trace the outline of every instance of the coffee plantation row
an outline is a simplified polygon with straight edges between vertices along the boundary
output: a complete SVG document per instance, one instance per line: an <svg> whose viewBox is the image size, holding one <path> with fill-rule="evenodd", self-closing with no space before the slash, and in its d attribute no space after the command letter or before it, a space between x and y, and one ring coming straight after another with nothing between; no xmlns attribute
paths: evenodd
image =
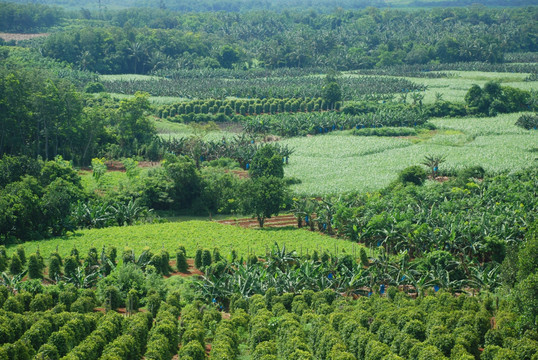
<svg viewBox="0 0 538 360"><path fill-rule="evenodd" d="M217 304L207 305L197 300L187 302L177 290L164 295L154 293L143 300L147 307L140 312L133 309L124 315L108 310L105 314L94 310L96 295L93 290L78 290L68 287L50 286L40 293L20 292L15 295L0 287L3 308L0 312L0 330L1 334L0 359L93 359L152 359L169 360L178 353L180 359L235 359L249 354L251 359L317 359L342 360L403 359L438 360L449 359L468 360L479 359L520 360L536 358L538 342L531 332L519 336L513 322L518 316L503 303L497 303L490 297L454 296L441 292L412 301L394 288L389 288L385 296L375 295L354 300L329 290L318 292L307 290L297 294L289 293L278 295L271 288L263 295L255 295L249 298L233 297L229 314L222 312Z"/></svg>

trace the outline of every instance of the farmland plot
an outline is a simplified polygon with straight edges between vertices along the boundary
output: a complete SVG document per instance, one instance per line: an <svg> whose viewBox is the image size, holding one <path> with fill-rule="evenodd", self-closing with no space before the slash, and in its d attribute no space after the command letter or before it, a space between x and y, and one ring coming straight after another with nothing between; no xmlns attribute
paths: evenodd
<svg viewBox="0 0 538 360"><path fill-rule="evenodd" d="M526 131L513 125L521 114L510 114L489 118L435 119L431 121L440 129L423 138L418 137L402 138L356 137L343 132L320 136L288 139L281 142L296 150L286 168L286 176L296 176L303 181L293 190L306 195L323 195L348 191L370 191L382 188L397 178L398 172L408 166L420 164L426 155L446 155L446 160L441 169L456 169L468 166L481 165L489 172L513 171L530 166L536 162L536 154L532 151L538 146L538 131Z"/></svg>

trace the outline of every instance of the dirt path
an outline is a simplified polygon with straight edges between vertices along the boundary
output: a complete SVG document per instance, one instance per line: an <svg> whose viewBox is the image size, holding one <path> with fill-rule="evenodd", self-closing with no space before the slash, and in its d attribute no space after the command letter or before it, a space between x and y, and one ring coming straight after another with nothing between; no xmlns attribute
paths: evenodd
<svg viewBox="0 0 538 360"><path fill-rule="evenodd" d="M279 215L265 220L264 227L276 228L287 227L297 227L297 221L294 215ZM244 228L259 228L258 220L249 218L241 218L243 219L222 220L216 221L223 224L234 225L240 226Z"/></svg>

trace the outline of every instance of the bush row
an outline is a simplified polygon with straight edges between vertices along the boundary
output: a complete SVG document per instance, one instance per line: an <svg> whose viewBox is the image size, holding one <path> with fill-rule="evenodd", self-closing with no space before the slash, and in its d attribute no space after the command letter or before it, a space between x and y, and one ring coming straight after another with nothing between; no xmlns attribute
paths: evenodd
<svg viewBox="0 0 538 360"><path fill-rule="evenodd" d="M157 108L155 115L161 118L172 118L192 114L191 118L199 114L210 115L216 115L220 114L229 118L236 114L244 116L248 116L263 114L289 113L292 112L308 112L325 110L329 110L329 104L321 98L314 98L310 99L304 98L286 98L282 99L272 98L263 98L265 99L231 100L217 100L213 99L205 100L197 100L169 105L164 105ZM338 104L336 109L340 109L340 104Z"/></svg>
<svg viewBox="0 0 538 360"><path fill-rule="evenodd" d="M253 134L265 134L269 133L287 137L320 134L326 133L338 130L344 130L366 128L395 127L412 127L421 126L425 124L428 118L427 113L417 107L408 107L401 107L381 108L373 112L354 115L346 113L335 112L313 113L280 114L272 116L262 115L249 118L243 124L245 132Z"/></svg>
<svg viewBox="0 0 538 360"><path fill-rule="evenodd" d="M382 128L366 128L354 129L352 134L358 136L391 136L389 137L396 136L413 136L417 135L417 131L413 128L402 128L384 127Z"/></svg>
<svg viewBox="0 0 538 360"><path fill-rule="evenodd" d="M47 343L40 346L36 356L39 358L46 358L47 356L52 359L58 359L64 356L88 336L91 332L95 330L96 324L98 320L97 316L93 314L82 315L78 314L72 314L72 318L56 331L49 335Z"/></svg>
<svg viewBox="0 0 538 360"><path fill-rule="evenodd" d="M127 320L128 323L125 330L122 335L117 338L111 343L106 346L100 359L103 360L120 360L139 359L144 352L147 340L149 330L152 324L153 320L150 313L145 312L143 313L138 313Z"/></svg>
<svg viewBox="0 0 538 360"><path fill-rule="evenodd" d="M106 345L110 343L121 334L122 327L124 320L123 316L112 311L99 321L99 325L96 330L95 330L62 359L65 360L94 360L98 359Z"/></svg>
<svg viewBox="0 0 538 360"><path fill-rule="evenodd" d="M218 360L223 360L232 359L236 358L239 353L239 341L236 329L233 324L230 320L222 320L219 324L216 331L215 337L213 341L210 355L211 359Z"/></svg>

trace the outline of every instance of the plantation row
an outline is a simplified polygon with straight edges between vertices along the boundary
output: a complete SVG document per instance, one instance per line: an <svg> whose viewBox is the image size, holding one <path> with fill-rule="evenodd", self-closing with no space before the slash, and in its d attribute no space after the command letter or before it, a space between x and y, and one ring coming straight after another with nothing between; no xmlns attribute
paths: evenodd
<svg viewBox="0 0 538 360"><path fill-rule="evenodd" d="M50 301L40 309L28 307L23 314L0 309L0 328L4 335L0 349L0 360L39 358L73 360L135 359L139 358L169 360L177 353L180 359L206 360L206 350L211 344L210 359L236 359L241 354L250 354L253 359L312 359L345 360L396 359L443 360L450 359L518 360L535 359L538 347L538 342L530 332L519 336L515 322L516 314L504 304L496 305L492 297L470 297L463 295L457 298L442 292L413 301L400 293L394 288L388 288L386 296L375 295L354 300L350 297L341 297L331 290L276 294L272 288L263 295L255 295L247 299L238 296L233 298L230 319L224 319L217 306L195 301L186 302L178 291L170 293L163 302L156 293L158 301L148 305L150 310L126 317L114 312L103 313L91 313L91 308L80 307L81 303L92 303L96 293L90 290L78 291L54 288L34 295L28 292L11 295L0 304L10 309L16 302L21 308L25 302L35 303L44 298ZM8 291L2 286L0 292L5 295Z"/></svg>
<svg viewBox="0 0 538 360"><path fill-rule="evenodd" d="M139 359L142 355L147 359L155 359L172 358L164 355L171 351L177 353L178 324L177 318L180 313L179 296L172 294L168 296L166 304L157 296L157 301L153 307L153 311L137 313L129 318L114 312L106 313L92 313L95 305L95 292L90 290L80 291L67 287L62 290L46 288L47 293L39 293L34 296L27 291L4 299L4 308L21 307L30 299L30 307L25 309L24 315L20 315L16 312L0 310L0 318L1 330L4 334L0 348L0 359L29 359L98 360ZM162 348L163 340L167 346ZM36 308L37 303L42 304Z"/></svg>
<svg viewBox="0 0 538 360"><path fill-rule="evenodd" d="M208 114L212 115L223 114L229 117L234 114L246 115L273 114L287 112L306 112L339 109L341 105L338 101L334 106L320 98L307 99L301 98L273 99L226 100L198 100L161 106L156 109L155 114L158 118L168 119L180 116L183 122L189 122L193 115L202 114Z"/></svg>
<svg viewBox="0 0 538 360"><path fill-rule="evenodd" d="M366 128L376 128L388 126L391 127L413 127L425 125L428 118L427 113L420 108L406 107L389 107L385 108L380 108L374 112L360 115L351 115L343 113L330 112L320 113L305 113L269 115L262 115L255 117L246 119L243 125L244 131L250 134L275 134L288 137L310 135L326 133L338 130L344 130Z"/></svg>
<svg viewBox="0 0 538 360"><path fill-rule="evenodd" d="M154 96L171 96L192 99L223 99L227 97L250 98L321 98L324 81L323 76L314 76L271 78L250 78L243 80L236 80L225 78L192 78L192 77L173 79L158 78L149 80L109 80L103 81L106 91L112 93L133 94L139 91L147 92ZM405 79L373 76L357 76L353 77L346 77L339 80L344 100L382 100L387 98L392 94L425 90L425 86L417 84Z"/></svg>
<svg viewBox="0 0 538 360"><path fill-rule="evenodd" d="M510 58L514 58L516 63L500 63L494 64L487 62L460 62L439 64L431 63L427 64L399 65L376 69L363 69L350 71L350 73L375 76L383 75L390 76L400 76L426 78L443 78L452 76L450 71L469 71L492 72L525 73L529 73L534 74L538 73L538 67L534 59L535 53L529 54L530 59L520 59L516 53L510 55Z"/></svg>

